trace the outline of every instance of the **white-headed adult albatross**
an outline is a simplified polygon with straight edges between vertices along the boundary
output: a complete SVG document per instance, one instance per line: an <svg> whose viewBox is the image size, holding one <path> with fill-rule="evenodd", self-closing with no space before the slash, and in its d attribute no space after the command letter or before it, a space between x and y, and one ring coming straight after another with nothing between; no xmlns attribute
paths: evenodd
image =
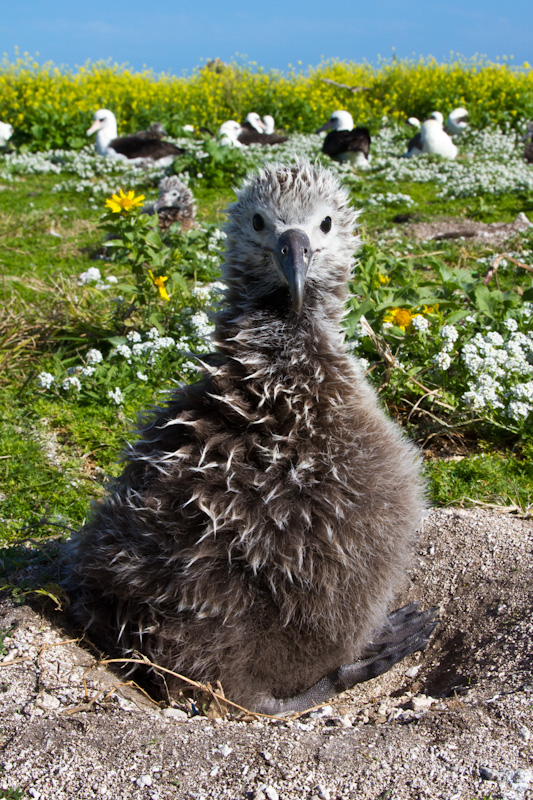
<svg viewBox="0 0 533 800"><path fill-rule="evenodd" d="M10 138L12 137L13 133L13 128L11 124L3 122L0 122L0 147L5 146Z"/></svg>
<svg viewBox="0 0 533 800"><path fill-rule="evenodd" d="M357 214L350 206L348 193L328 169L301 162L287 165L271 164L246 180L230 210L223 277L227 287L215 322L216 354L199 358L205 377L177 391L145 421L139 437L127 448L125 469L71 545L67 582L72 614L106 653L141 653L164 668L205 683L220 681L229 700L272 715L304 710L361 681L381 674L404 656L425 646L435 625L435 610L419 612L414 604L386 616L412 557L415 531L424 512L423 488L416 451L383 411L377 397L345 343L342 324L355 243L353 232ZM184 683L167 672L159 683L166 697L179 693ZM157 667L150 674L157 683Z"/></svg>
<svg viewBox="0 0 533 800"><path fill-rule="evenodd" d="M452 110L448 115L446 122L445 128L448 134L453 135L461 135L468 126L468 112L464 107L459 107Z"/></svg>
<svg viewBox="0 0 533 800"><path fill-rule="evenodd" d="M241 124L233 120L229 120L222 124L219 129L218 134L221 144L236 147L248 146L252 144L269 145L279 144L287 141L288 137L282 134L278 134L274 132L274 121L272 117L265 117L266 122L255 112L250 112L246 117L245 121ZM272 131L270 131L270 125L272 125Z"/></svg>
<svg viewBox="0 0 533 800"><path fill-rule="evenodd" d="M146 159L159 160L164 158L169 160L184 153L184 150L169 142L162 140L162 133L159 127L160 123L154 123L155 127L138 133L122 137L117 137L117 125L115 115L109 109L100 109L94 113L93 123L87 131L87 136L96 132L96 148L99 155L117 157L125 159Z"/></svg>
<svg viewBox="0 0 533 800"><path fill-rule="evenodd" d="M344 110L338 110L333 112L328 121L318 129L317 133L329 131L323 142L322 151L331 158L338 161L348 161L358 166L367 165L370 158L369 154L371 139L368 127L354 127L353 119L350 113Z"/></svg>
<svg viewBox="0 0 533 800"><path fill-rule="evenodd" d="M440 112L434 111L420 126L419 131L409 140L405 154L405 157L411 157L424 153L440 155L445 158L454 159L458 151L456 146L443 127L444 118ZM412 117L406 122L415 128L419 122L416 118Z"/></svg>

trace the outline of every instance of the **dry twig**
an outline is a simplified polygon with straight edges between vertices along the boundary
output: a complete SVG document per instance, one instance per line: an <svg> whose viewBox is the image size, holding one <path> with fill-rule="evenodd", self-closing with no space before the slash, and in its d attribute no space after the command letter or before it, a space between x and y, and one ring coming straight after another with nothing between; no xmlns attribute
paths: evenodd
<svg viewBox="0 0 533 800"><path fill-rule="evenodd" d="M357 86L351 87L345 84L326 78L320 79L324 82L337 87L345 89L351 92L351 93L355 93L367 91L371 91L371 87Z"/></svg>
<svg viewBox="0 0 533 800"><path fill-rule="evenodd" d="M496 256L491 266L487 272L483 280L483 284L488 285L490 281L494 276L503 260L507 260L519 267L533 273L533 267L518 260L509 254L507 253L501 253Z"/></svg>

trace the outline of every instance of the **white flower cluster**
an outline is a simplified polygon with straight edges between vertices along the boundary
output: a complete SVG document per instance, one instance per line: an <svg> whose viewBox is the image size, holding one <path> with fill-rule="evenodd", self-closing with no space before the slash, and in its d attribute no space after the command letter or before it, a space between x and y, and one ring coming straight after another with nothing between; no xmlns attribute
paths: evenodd
<svg viewBox="0 0 533 800"><path fill-rule="evenodd" d="M161 166L156 163L134 163L125 159L99 156L91 144L78 151L70 150L53 150L37 153L8 154L5 159L2 178L8 180L11 175L47 173L75 175L75 177L58 183L52 188L53 192L69 191L80 192L91 192L95 194L108 194L113 193L126 184L131 188L151 182L157 184L163 174ZM191 142L187 139L187 148L191 149Z"/></svg>
<svg viewBox="0 0 533 800"><path fill-rule="evenodd" d="M516 132L504 132L498 129L488 130L472 130L462 136L460 144L462 150L467 148L469 156L468 160L445 160L423 155L408 159L399 158L405 150L406 139L399 136L398 129L383 129L373 138L372 149L374 156L371 167L372 173L389 182L411 181L441 185L439 196L447 198L476 196L480 194L494 194L523 192L533 190L533 171L522 157L523 143L517 140Z"/></svg>
<svg viewBox="0 0 533 800"><path fill-rule="evenodd" d="M444 325L440 330L440 334L442 341L442 348L445 353L449 353L453 351L454 344L457 340L459 335L457 329L452 325Z"/></svg>
<svg viewBox="0 0 533 800"><path fill-rule="evenodd" d="M450 367L452 363L452 358L450 354L454 351L454 344L460 335L454 325L444 325L439 331L441 339L441 350L433 356L433 363L439 368L444 371L447 371Z"/></svg>
<svg viewBox="0 0 533 800"><path fill-rule="evenodd" d="M86 361L88 365L92 365L102 363L103 359L102 352L95 348L92 348L87 352L86 357Z"/></svg>
<svg viewBox="0 0 533 800"><path fill-rule="evenodd" d="M110 353L110 357L121 357L129 363L134 359L145 359L147 365L153 366L157 360L159 354L163 351L176 347L180 350L187 349L187 342L182 339L177 341L173 338L169 336L160 336L158 329L154 327L148 332L146 340L143 341L142 336L136 331L132 331L127 334L128 343L122 343L117 345Z"/></svg>
<svg viewBox="0 0 533 800"><path fill-rule="evenodd" d="M372 206L383 206L406 205L414 205L415 201L409 195L398 192L396 193L389 192L385 193L376 193L366 199L365 204Z"/></svg>
<svg viewBox="0 0 533 800"><path fill-rule="evenodd" d="M105 290L118 283L116 276L110 275L105 278L102 277L100 270L96 267L91 267L87 270L79 274L78 279L78 285L95 284L95 288L102 290Z"/></svg>
<svg viewBox="0 0 533 800"><path fill-rule="evenodd" d="M55 380L55 376L50 373L46 372L41 372L37 377L36 381L39 388L48 389L54 384Z"/></svg>
<svg viewBox="0 0 533 800"><path fill-rule="evenodd" d="M426 317L421 314L415 314L412 319L411 326L416 330L423 333L429 331L430 323L427 317Z"/></svg>
<svg viewBox="0 0 533 800"><path fill-rule="evenodd" d="M441 370L446 371L450 368L452 361L450 356L448 352L443 350L433 356L433 361Z"/></svg>
<svg viewBox="0 0 533 800"><path fill-rule="evenodd" d="M209 341L214 331L214 326L207 314L203 311L198 311L190 317L190 321L198 338L205 341Z"/></svg>
<svg viewBox="0 0 533 800"><path fill-rule="evenodd" d="M490 409L499 410L515 422L523 422L533 411L533 332L523 333L517 330L518 325L514 319L509 318L504 322L509 334L506 339L498 331L489 331L483 335L479 332L469 341L464 344L461 350L462 360L471 376L468 391L463 394L463 400L475 410Z"/></svg>
<svg viewBox="0 0 533 800"><path fill-rule="evenodd" d="M108 398L110 398L116 405L120 405L124 402L124 398L121 390L118 386L113 390L109 390L107 394Z"/></svg>
<svg viewBox="0 0 533 800"><path fill-rule="evenodd" d="M76 375L68 376L63 380L62 385L62 389L65 391L70 391L81 392L81 383L79 379Z"/></svg>

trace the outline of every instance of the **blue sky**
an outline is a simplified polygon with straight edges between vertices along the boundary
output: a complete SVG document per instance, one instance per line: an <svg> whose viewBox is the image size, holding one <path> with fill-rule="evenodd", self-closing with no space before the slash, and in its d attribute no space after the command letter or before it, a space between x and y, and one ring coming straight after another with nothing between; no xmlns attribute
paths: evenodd
<svg viewBox="0 0 533 800"><path fill-rule="evenodd" d="M440 61L448 59L451 52L469 56L485 54L492 60L502 56L513 56L516 66L533 59L533 0L462 0L443 0L436 2L385 0L349 1L277 0L216 2L212 0L152 2L148 0L112 0L108 2L77 3L70 0L17 0L4 3L0 20L1 49L12 59L17 46L21 53L38 54L38 62L50 61L74 67L90 60L109 59L141 69L146 66L156 70L182 74L216 56L228 62L238 54L266 68L286 69L289 64L317 65L323 57L376 63L378 57L432 55Z"/></svg>

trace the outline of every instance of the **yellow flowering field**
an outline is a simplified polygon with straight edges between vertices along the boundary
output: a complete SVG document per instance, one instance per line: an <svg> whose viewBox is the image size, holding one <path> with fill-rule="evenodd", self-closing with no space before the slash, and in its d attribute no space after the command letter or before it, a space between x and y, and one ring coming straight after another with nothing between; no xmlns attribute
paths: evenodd
<svg viewBox="0 0 533 800"><path fill-rule="evenodd" d="M366 63L325 61L315 67L291 69L286 72L266 71L254 64L231 64L218 71L206 65L187 76L155 73L149 70L140 72L108 62L89 63L73 70L58 67L51 63L40 64L28 55L11 61L6 56L0 64L0 119L11 123L16 131L14 143L36 149L55 147L81 147L86 141L85 134L96 108L107 107L114 112L119 122L119 134L139 129L158 119L172 135L183 123L204 126L215 132L220 124L228 118L242 120L249 110L274 114L277 125L289 131L313 132L336 108L347 108L358 123L376 127L384 115L397 120L412 115L423 117L436 109L445 113L457 106L467 106L473 126L494 123L514 123L533 118L533 73L529 64L514 66L510 60L494 63L482 58L456 59L441 64L431 59L381 61L376 67ZM336 83L363 89L354 93Z"/></svg>

